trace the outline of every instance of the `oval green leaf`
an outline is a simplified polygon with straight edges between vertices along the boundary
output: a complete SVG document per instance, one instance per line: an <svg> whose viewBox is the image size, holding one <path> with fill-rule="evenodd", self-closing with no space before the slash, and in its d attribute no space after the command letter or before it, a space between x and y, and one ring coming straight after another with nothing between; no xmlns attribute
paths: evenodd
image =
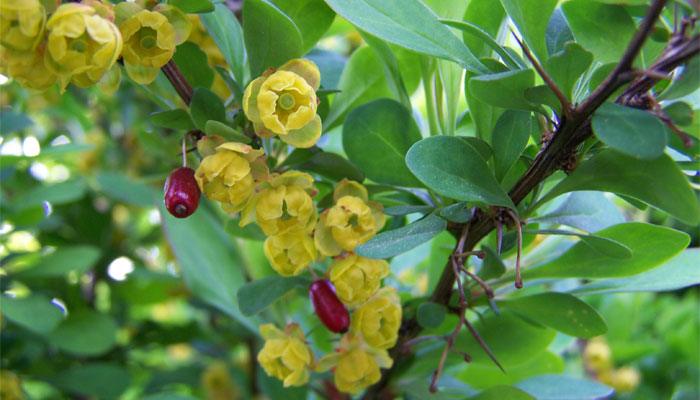
<svg viewBox="0 0 700 400"><path fill-rule="evenodd" d="M607 330L607 325L598 312L591 306L574 296L568 294L551 292L512 299L498 301L497 305L513 310L529 319L533 320L568 335L581 338L589 338L604 334Z"/></svg>
<svg viewBox="0 0 700 400"><path fill-rule="evenodd" d="M31 294L30 296L22 298L14 298L4 295L0 295L0 309L2 310L3 316L17 324L33 332L40 334L47 334L53 330L59 323L63 319L63 315L60 309L52 304L50 300L42 295L36 294Z"/></svg>
<svg viewBox="0 0 700 400"><path fill-rule="evenodd" d="M506 110L497 120L492 135L492 143L494 154L495 175L498 180L501 181L514 162L518 159L525 148L529 140L532 120L529 111Z"/></svg>
<svg viewBox="0 0 700 400"><path fill-rule="evenodd" d="M273 275L261 279L257 279L241 286L237 293L238 302L242 313L247 316L251 316L260 312L270 305L274 303L291 290L295 288L307 289L312 281L308 278L299 276L293 277L284 277L277 275Z"/></svg>
<svg viewBox="0 0 700 400"><path fill-rule="evenodd" d="M208 135L216 135L221 136L227 140L230 141L245 143L247 144L251 142L251 138L245 135L225 124L221 122L213 120L206 121L204 132Z"/></svg>
<svg viewBox="0 0 700 400"><path fill-rule="evenodd" d="M540 229L538 230L524 230L523 233L553 235L566 235L579 237L581 241L588 245L592 249L606 256L614 258L628 258L632 256L632 252L629 247L615 240L601 236L593 235L589 235L571 231L552 229Z"/></svg>
<svg viewBox="0 0 700 400"><path fill-rule="evenodd" d="M166 128L181 130L188 130L195 129L195 126L192 121L189 114L184 109L174 109L172 110L158 112L151 114L151 122L155 125Z"/></svg>
<svg viewBox="0 0 700 400"><path fill-rule="evenodd" d="M514 386L530 394L538 399L557 399L578 400L601 399L608 398L614 393L614 389L596 382L565 375L555 375L549 374L529 378L517 383Z"/></svg>
<svg viewBox="0 0 700 400"><path fill-rule="evenodd" d="M376 182L392 185L410 187L422 187L421 182L413 176L406 165L405 158L407 152L411 146L422 138L420 131L410 112L399 103L390 99L379 99L353 109L346 118L343 128L343 147L350 160L363 170L368 178Z"/></svg>
<svg viewBox="0 0 700 400"><path fill-rule="evenodd" d="M620 153L611 149L605 149L589 160L583 163L542 198L537 204L541 204L561 194L573 191L589 190L606 191L640 200L667 213L691 226L697 225L700 220L700 208L697 198L683 173L675 162L669 157L665 155L654 160L640 160Z"/></svg>
<svg viewBox="0 0 700 400"><path fill-rule="evenodd" d="M365 174L352 162L343 157L335 153L319 151L311 156L309 160L296 166L295 169L310 171L315 172L325 177L338 182L345 179L361 182L365 180Z"/></svg>
<svg viewBox="0 0 700 400"><path fill-rule="evenodd" d="M60 247L54 252L40 258L37 264L14 275L19 279L42 278L63 277L69 272L73 271L81 273L93 267L100 257L100 250L96 247L85 245L80 246Z"/></svg>
<svg viewBox="0 0 700 400"><path fill-rule="evenodd" d="M244 69L246 58L242 29L237 19L231 10L224 4L215 4L215 9L213 12L199 15L201 20L210 35L219 48L232 72L236 82L240 86L244 85L245 81L244 76Z"/></svg>
<svg viewBox="0 0 700 400"><path fill-rule="evenodd" d="M428 241L446 229L447 223L444 219L431 214L431 215L400 228L390 231L383 232L375 236L368 241L356 247L355 251L358 255L369 258L378 259L386 259L408 251L423 243Z"/></svg>
<svg viewBox="0 0 700 400"><path fill-rule="evenodd" d="M425 302L419 306L416 312L416 317L419 324L425 328L436 328L440 326L444 320L447 312L447 310L445 306L432 302Z"/></svg>
<svg viewBox="0 0 700 400"><path fill-rule="evenodd" d="M667 137L665 129L661 122L656 117L645 111L620 105L610 102L606 102L597 109L592 118L592 128L596 136L604 143L620 152L633 157L643 159L656 159L662 155L667 144Z"/></svg>
<svg viewBox="0 0 700 400"><path fill-rule="evenodd" d="M411 147L406 156L406 164L413 174L428 187L439 194L456 200L467 201L474 201L516 209L511 199L499 184L483 158L469 143L456 137L436 136L419 141Z"/></svg>
<svg viewBox="0 0 700 400"><path fill-rule="evenodd" d="M100 399L116 399L127 389L131 381L130 373L121 366L117 364L105 363L91 363L76 366L60 374L56 379L57 385L71 392L87 396L93 396Z"/></svg>
<svg viewBox="0 0 700 400"><path fill-rule="evenodd" d="M62 321L47 337L48 341L63 351L74 355L83 356L94 356L103 354L110 350L116 343L116 339L117 327L113 319L108 315L88 310L79 310L70 312L67 318Z"/></svg>
<svg viewBox="0 0 700 400"><path fill-rule="evenodd" d="M210 90L203 87L198 87L194 89L190 104L190 112L191 118L197 128L205 132L206 122L210 120L225 122L226 118L224 105L219 97Z"/></svg>
<svg viewBox="0 0 700 400"><path fill-rule="evenodd" d="M632 250L632 257L622 259L607 256L591 249L589 245L583 242L578 242L559 257L538 267L525 271L523 275L525 279L541 278L566 277L593 278L620 277L634 275L650 269L668 260L685 249L689 242L688 234L668 228L644 223L633 222L616 225L595 233L596 235L614 240L626 246Z"/></svg>
<svg viewBox="0 0 700 400"><path fill-rule="evenodd" d="M468 88L471 94L479 100L490 105L505 108L521 110L532 110L536 107L525 98L525 91L535 85L535 78L534 71L530 69L516 70L484 75L479 75L468 80Z"/></svg>
<svg viewBox="0 0 700 400"><path fill-rule="evenodd" d="M477 60L466 46L446 27L437 21L437 16L432 10L419 0L326 0L327 4L343 17L353 24L375 36L410 50L423 54L454 61L468 70L483 73L487 72L486 68Z"/></svg>
<svg viewBox="0 0 700 400"><path fill-rule="evenodd" d="M288 60L300 57L303 53L303 44L301 32L292 19L273 4L266 0L245 0L243 7L242 14L244 38L252 77L259 77L266 68L278 68Z"/></svg>

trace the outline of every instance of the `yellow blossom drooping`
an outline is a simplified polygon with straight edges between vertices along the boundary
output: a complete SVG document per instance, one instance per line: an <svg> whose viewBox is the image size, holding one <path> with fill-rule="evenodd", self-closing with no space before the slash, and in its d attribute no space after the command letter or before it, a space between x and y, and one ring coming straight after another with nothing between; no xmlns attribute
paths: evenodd
<svg viewBox="0 0 700 400"><path fill-rule="evenodd" d="M276 377L283 382L284 387L305 385L309 379L309 368L314 360L313 354L305 343L305 336L298 324L288 324L284 332L271 324L265 324L260 327L260 332L265 341L264 346L257 356L258 361L268 375Z"/></svg>
<svg viewBox="0 0 700 400"><path fill-rule="evenodd" d="M380 280L389 274L389 264L384 260L378 260L365 258L352 253L346 258L334 261L329 270L330 279L334 286L339 299L348 306L351 307L365 301L379 289Z"/></svg>
<svg viewBox="0 0 700 400"><path fill-rule="evenodd" d="M264 245L264 252L273 269L283 276L292 276L300 274L316 257L316 251L313 240L308 234L301 232L271 236L266 239Z"/></svg>
<svg viewBox="0 0 700 400"><path fill-rule="evenodd" d="M257 188L258 192L249 206L244 212L240 222L242 226L252 221L253 211L258 224L266 235L279 235L287 233L311 232L315 226L317 215L316 208L310 196L316 192L313 186L314 179L311 175L297 171L287 171L280 175L273 176L259 184Z"/></svg>
<svg viewBox="0 0 700 400"><path fill-rule="evenodd" d="M46 19L46 12L39 0L2 0L0 3L0 44L9 49L17 51L33 51L42 40Z"/></svg>
<svg viewBox="0 0 700 400"><path fill-rule="evenodd" d="M195 177L201 190L208 199L220 202L224 210L231 213L239 211L247 204L254 192L256 177L268 174L264 161L262 150L254 150L250 146L236 142L228 142L216 147L216 153L207 156L203 159L195 173Z"/></svg>
<svg viewBox="0 0 700 400"><path fill-rule="evenodd" d="M231 400L239 398L241 397L231 377L228 366L222 361L217 361L208 365L202 374L201 381L206 391L208 400L222 400L226 399Z"/></svg>
<svg viewBox="0 0 700 400"><path fill-rule="evenodd" d="M320 137L322 128L321 119L316 113L318 102L316 92L320 85L320 73L316 65L311 61L303 59L296 59L288 62L276 70L272 69L267 71L263 76L252 81L245 90L243 101L243 107L247 117L253 123L256 134L266 138L277 136L284 142L296 147L305 148L313 146Z"/></svg>
<svg viewBox="0 0 700 400"><path fill-rule="evenodd" d="M381 375L380 368L391 368L393 361L386 351L368 347L360 338L346 334L341 339L339 346L334 353L326 355L320 359L314 371L323 372L333 368L334 382L339 391L355 395L361 390L379 381Z"/></svg>
<svg viewBox="0 0 700 400"><path fill-rule="evenodd" d="M58 77L61 89L64 90L69 82L81 87L87 87L96 84L108 70L113 66L122 50L123 44L120 32L112 22L99 15L94 8L85 4L73 3L61 4L49 19L46 26L48 40L44 58L47 67Z"/></svg>
<svg viewBox="0 0 700 400"><path fill-rule="evenodd" d="M16 51L4 48L0 45L0 73L13 78L24 88L44 91L54 84L56 77L51 71L47 69L44 60L45 44L41 44L31 51Z"/></svg>
<svg viewBox="0 0 700 400"><path fill-rule="evenodd" d="M123 2L115 6L116 19L124 39L123 59L126 71L130 78L141 84L147 84L155 80L160 68L166 64L173 56L176 46L184 42L189 35L191 27L190 22L183 13L174 7L162 4L157 5L152 11L144 9L134 3Z"/></svg>
<svg viewBox="0 0 700 400"><path fill-rule="evenodd" d="M352 327L353 332L361 334L365 342L370 346L377 349L388 349L394 346L398 337L398 331L401 325L402 311L400 301L395 288L384 287L354 312Z"/></svg>
<svg viewBox="0 0 700 400"><path fill-rule="evenodd" d="M386 217L381 211L382 207L379 203L369 202L366 188L357 182L344 180L336 188L334 192L335 205L322 214L316 228L315 241L318 251L327 256L334 256L340 254L342 250L353 251L357 245L364 243L377 233L385 225Z"/></svg>

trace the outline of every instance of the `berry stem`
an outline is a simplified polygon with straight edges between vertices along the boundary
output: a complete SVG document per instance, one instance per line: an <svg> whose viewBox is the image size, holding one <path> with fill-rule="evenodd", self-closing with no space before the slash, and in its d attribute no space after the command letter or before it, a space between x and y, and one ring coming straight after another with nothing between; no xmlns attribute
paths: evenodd
<svg viewBox="0 0 700 400"><path fill-rule="evenodd" d="M186 153L186 136L183 136L182 143L182 151L183 167L187 167Z"/></svg>

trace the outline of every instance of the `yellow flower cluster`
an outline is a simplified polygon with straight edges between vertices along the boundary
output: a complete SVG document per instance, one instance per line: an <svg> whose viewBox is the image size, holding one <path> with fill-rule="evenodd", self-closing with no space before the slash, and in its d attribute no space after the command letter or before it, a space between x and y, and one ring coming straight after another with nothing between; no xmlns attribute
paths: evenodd
<svg viewBox="0 0 700 400"><path fill-rule="evenodd" d="M618 392L623 393L635 390L641 382L641 376L638 370L631 367L625 366L618 368L614 368L612 360L612 354L608 344L603 337L596 337L588 341L584 350L583 355L584 362L588 369L596 373L599 381L613 388Z"/></svg>
<svg viewBox="0 0 700 400"><path fill-rule="evenodd" d="M168 5L154 3L150 10L137 3L123 2L113 7L108 3L101 0L84 0L79 3L66 3L48 11L40 0L0 0L0 72L15 79L24 87L36 90L45 90L57 81L61 92L70 82L82 88L97 84L103 91L110 92L115 91L120 82L121 72L116 62L119 57L123 57L127 74L136 82L144 84L153 82L159 69L171 59L177 45L183 42L189 34L190 23L186 16L176 8Z"/></svg>
<svg viewBox="0 0 700 400"><path fill-rule="evenodd" d="M231 142L225 143L217 137L208 136L198 142L198 150L204 157L195 173L195 178L206 197L220 202L224 210L230 213L241 212L240 227L255 222L267 237L264 243L264 253L273 269L282 276L294 276L303 273L312 262L321 262L324 256L333 257L326 273L335 288L338 298L348 307L354 307L350 329L343 335L335 352L325 356L316 364L299 325L291 324L283 331L269 324L259 327L265 344L258 356L258 360L268 375L278 378L287 386L304 385L309 379L310 371L333 371L335 383L339 390L354 394L381 379L380 368L390 367L393 362L386 351L396 343L402 315L400 300L395 289L381 286L381 280L389 274L390 268L386 261L365 258L354 253L355 248L368 240L383 228L386 218L379 203L370 201L367 189L358 182L342 180L333 191L333 204L320 215L312 198L316 193L313 176L294 170L270 173L263 150L257 150L246 144ZM321 133L321 122L316 112L320 75L317 67L310 61L298 59L288 62L278 69L269 69L263 76L252 81L246 89L242 106L257 135L263 138L275 137L296 147L309 147L314 145Z"/></svg>

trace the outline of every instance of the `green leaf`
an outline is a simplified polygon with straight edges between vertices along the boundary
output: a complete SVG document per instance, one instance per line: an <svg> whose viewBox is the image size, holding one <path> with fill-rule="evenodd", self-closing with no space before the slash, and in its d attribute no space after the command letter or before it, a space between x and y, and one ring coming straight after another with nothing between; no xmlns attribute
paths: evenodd
<svg viewBox="0 0 700 400"><path fill-rule="evenodd" d="M494 153L494 161L496 178L501 181L514 162L518 159L528 143L530 137L531 123L530 112L526 111L507 110L501 115L497 121L492 134L492 142Z"/></svg>
<svg viewBox="0 0 700 400"><path fill-rule="evenodd" d="M365 177L364 173L352 162L337 154L329 152L317 152L311 156L309 160L296 166L296 169L315 172L337 182L343 179L353 180L359 182L364 181Z"/></svg>
<svg viewBox="0 0 700 400"><path fill-rule="evenodd" d="M502 366L507 371L512 367L526 363L545 351L556 335L554 330L527 322L508 310L502 310L501 317L491 313L473 323L474 327L488 346ZM467 329L462 329L457 339L455 347L471 355L473 365L493 365L493 362Z"/></svg>
<svg viewBox="0 0 700 400"><path fill-rule="evenodd" d="M237 292L238 303L242 313L247 316L255 315L274 303L285 295L294 288L307 289L312 281L308 278L299 276L293 277L284 277L277 275L273 275L245 283Z"/></svg>
<svg viewBox="0 0 700 400"><path fill-rule="evenodd" d="M545 35L545 40L548 54L551 56L563 50L566 43L574 41L573 33L571 31L564 15L560 8L556 8L553 13L548 23Z"/></svg>
<svg viewBox="0 0 700 400"><path fill-rule="evenodd" d="M146 396L141 399L143 400L198 400L194 397L190 396L172 392L163 392L165 393L160 393Z"/></svg>
<svg viewBox="0 0 700 400"><path fill-rule="evenodd" d="M539 104L548 106L557 113L559 113L561 108L561 104L559 100L549 86L545 85L538 85L529 88L525 90L524 95L526 100L533 104Z"/></svg>
<svg viewBox="0 0 700 400"><path fill-rule="evenodd" d="M262 231L258 224L249 224L244 227L240 227L239 224L240 218L234 218L227 221L225 227L226 232L235 237L239 237L245 239L259 241L264 241L267 237Z"/></svg>
<svg viewBox="0 0 700 400"><path fill-rule="evenodd" d="M183 43L177 47L173 59L176 64L192 88L200 87L210 88L214 79L214 71L208 66L207 55L197 44L188 41Z"/></svg>
<svg viewBox="0 0 700 400"><path fill-rule="evenodd" d="M445 306L432 302L428 302L422 303L418 308L416 314L417 320L420 325L425 328L436 328L440 326L444 320L447 312L447 310Z"/></svg>
<svg viewBox="0 0 700 400"><path fill-rule="evenodd" d="M152 207L156 192L152 187L139 183L133 181L129 178L117 172L102 172L98 174L97 179L101 191L113 198L125 203L145 207Z"/></svg>
<svg viewBox="0 0 700 400"><path fill-rule="evenodd" d="M381 62L383 67L387 85L396 100L397 100L408 110L412 109L410 98L407 92L403 79L399 70L399 65L391 47L384 41L365 32L360 30L362 37L374 51L378 58Z"/></svg>
<svg viewBox="0 0 700 400"><path fill-rule="evenodd" d="M596 136L604 143L620 152L633 157L643 159L654 159L660 157L663 153L667 143L667 137L664 126L657 118L646 111L609 102L606 102L597 109L592 118L592 128Z"/></svg>
<svg viewBox="0 0 700 400"><path fill-rule="evenodd" d="M369 258L378 259L390 258L397 255L405 252L421 244L430 240L441 232L445 230L447 224L445 220L432 214L428 216L403 227L393 230L380 233L370 239L366 242L356 247L355 251L358 255Z"/></svg>
<svg viewBox="0 0 700 400"><path fill-rule="evenodd" d="M614 389L596 382L577 378L565 375L541 375L525 379L514 386L530 394L538 399L548 399L552 400L557 399L578 400L601 399L610 397L614 393Z"/></svg>
<svg viewBox="0 0 700 400"><path fill-rule="evenodd" d="M504 399L515 400L534 400L535 398L520 390L509 386L496 386L486 390L482 392L477 395L470 397L471 400L500 400Z"/></svg>
<svg viewBox="0 0 700 400"><path fill-rule="evenodd" d="M469 50L449 29L438 22L435 13L423 3L417 0L325 0L329 5L340 15L358 27L367 32L382 39L418 53L454 61L467 70L483 73L487 72L486 68L477 60Z"/></svg>
<svg viewBox="0 0 700 400"><path fill-rule="evenodd" d="M576 43L571 42L564 44L563 50L551 56L545 63L545 68L559 88L560 88L567 99L572 100L573 90L581 75L587 71L593 60L593 54Z"/></svg>
<svg viewBox="0 0 700 400"><path fill-rule="evenodd" d="M177 260L181 268L187 285L195 296L225 312L253 332L257 333L257 328L254 322L244 317L240 311L235 296L236 291L246 282L241 268L244 264L241 258L240 251L224 230L220 222L211 215L201 203L197 212L185 219L178 219L170 215L161 202L159 209L164 231Z"/></svg>
<svg viewBox="0 0 700 400"><path fill-rule="evenodd" d="M505 11L499 1L489 0L471 0L468 4L462 19L465 22L479 27L492 37L497 37L500 28L505 15ZM483 40L464 32L463 37L464 42L471 51L478 57L482 57L487 56L489 52L487 43Z"/></svg>
<svg viewBox="0 0 700 400"><path fill-rule="evenodd" d="M568 335L581 338L589 338L604 334L607 330L607 326L598 312L591 306L574 296L563 293L550 292L498 301L497 305L513 310L529 319L533 320Z"/></svg>
<svg viewBox="0 0 700 400"><path fill-rule="evenodd" d="M593 53L596 60L602 63L618 62L636 30L636 25L623 6L602 4L588 0L574 0L563 3L561 7L575 39L582 46Z"/></svg>
<svg viewBox="0 0 700 400"><path fill-rule="evenodd" d="M696 225L700 220L700 211L697 199L686 178L672 159L665 155L654 160L641 160L621 154L611 149L605 149L582 164L541 199L537 204L541 204L561 194L573 191L590 190L607 191L637 199L657 208L690 225Z"/></svg>
<svg viewBox="0 0 700 400"><path fill-rule="evenodd" d="M564 235L573 236L577 236L580 240L586 244L592 249L606 256L614 258L628 258L632 256L632 252L629 247L615 240L600 236L575 232L571 231L552 229L539 229L537 230L523 230L524 234Z"/></svg>
<svg viewBox="0 0 700 400"><path fill-rule="evenodd" d="M81 273L93 267L100 257L100 250L92 246L83 245L79 246L60 247L52 253L41 257L35 265L16 274L16 277L22 279L37 278L63 277L69 272L74 271L77 273Z"/></svg>
<svg viewBox="0 0 700 400"><path fill-rule="evenodd" d="M53 330L60 322L63 318L63 314L59 308L53 305L49 299L39 294L32 294L27 297L21 298L14 298L4 295L0 295L0 307L4 317L25 328L33 332L40 334L47 334Z"/></svg>
<svg viewBox="0 0 700 400"><path fill-rule="evenodd" d="M492 205L498 205L515 209L511 199L498 183L485 161L477 151L467 142L456 137L435 136L419 141L411 147L406 156L406 164L416 177L427 186L439 194L456 200L467 201L477 201Z"/></svg>
<svg viewBox="0 0 700 400"><path fill-rule="evenodd" d="M566 198L557 208L543 215L533 218L529 218L528 221L541 223L560 224L571 226L589 232L595 232L611 226L625 222L624 217L620 211L603 193L595 191L582 191L569 194Z"/></svg>
<svg viewBox="0 0 700 400"><path fill-rule="evenodd" d="M343 71L338 84L339 93L335 95L329 112L323 123L324 131L329 130L342 122L348 112L356 106L381 97L391 97L391 93L386 84L381 63L372 49L367 46L356 49L348 61Z"/></svg>
<svg viewBox="0 0 700 400"><path fill-rule="evenodd" d="M174 109L161 112L158 112L151 114L151 122L155 125L166 128L186 131L196 129L189 114L184 109Z"/></svg>
<svg viewBox="0 0 700 400"><path fill-rule="evenodd" d="M6 109L0 112L0 136L3 137L15 132L22 131L35 123L27 115L11 110Z"/></svg>
<svg viewBox="0 0 700 400"><path fill-rule="evenodd" d="M356 108L351 111L346 118L343 128L343 147L350 160L365 172L368 178L376 182L399 186L422 187L421 183L414 177L406 166L405 157L407 151L415 143L421 139L421 133L410 112L397 102L389 99L379 99Z"/></svg>
<svg viewBox="0 0 700 400"><path fill-rule="evenodd" d="M435 209L431 206L415 205L400 205L383 209L383 213L387 215L394 216L399 216L411 214L416 213L425 214Z"/></svg>
<svg viewBox="0 0 700 400"><path fill-rule="evenodd" d="M544 62L547 58L545 35L548 21L557 4L557 0L501 0L501 3L511 19L517 27L525 42L537 57L540 61Z"/></svg>
<svg viewBox="0 0 700 400"><path fill-rule="evenodd" d="M183 13L187 14L198 13L207 13L211 12L215 10L215 8L211 1L207 0L168 0L168 4L172 5L180 9Z"/></svg>
<svg viewBox="0 0 700 400"><path fill-rule="evenodd" d="M606 256L590 249L589 245L583 242L578 242L559 257L538 267L526 270L523 274L524 279L563 277L595 278L620 277L637 274L650 269L666 261L682 251L689 244L689 237L684 233L669 228L643 223L632 222L616 225L594 233L598 236L610 238L629 247L632 251L632 257L623 259Z"/></svg>
<svg viewBox="0 0 700 400"><path fill-rule="evenodd" d="M534 86L535 80L534 71L529 69L522 69L492 74L480 75L469 79L468 86L470 93L476 97L477 99L493 106L522 110L533 110L535 107L526 99L524 94L526 89Z"/></svg>
<svg viewBox="0 0 700 400"><path fill-rule="evenodd" d="M521 68L518 63L505 48L500 45L490 34L481 28L481 27L471 23L457 20L443 19L439 19L439 22L461 30L465 33L465 43L467 37L471 38L475 38L497 53L501 57L508 67L512 69L519 69ZM496 2L492 2L493 4L497 4Z"/></svg>
<svg viewBox="0 0 700 400"><path fill-rule="evenodd" d="M302 54L308 52L321 38L331 25L336 14L325 4L323 0L271 0L271 2L290 18L295 23L301 34L303 41L303 49Z"/></svg>
<svg viewBox="0 0 700 400"><path fill-rule="evenodd" d="M222 53L238 85L242 87L245 83L244 70L246 56L242 30L238 21L232 12L225 4L215 4L215 12L199 15L202 22Z"/></svg>
<svg viewBox="0 0 700 400"><path fill-rule="evenodd" d="M85 182L81 179L75 179L73 180L51 184L45 184L38 185L16 196L10 204L14 208L21 210L30 206L41 205L45 202L49 203L53 206L70 203L80 199L84 196L87 188Z"/></svg>
<svg viewBox="0 0 700 400"><path fill-rule="evenodd" d="M232 128L224 123L214 120L206 121L205 126L204 132L208 135L216 135L221 136L228 141L232 141L244 143L251 143L251 139L247 136Z"/></svg>
<svg viewBox="0 0 700 400"><path fill-rule="evenodd" d="M506 268L503 262L498 254L494 250L487 246L482 246L480 249L486 253L486 257L482 260L482 265L477 274L482 280L486 281L497 278L501 276L506 272Z"/></svg>
<svg viewBox="0 0 700 400"><path fill-rule="evenodd" d="M303 53L303 42L300 30L289 16L267 0L245 0L242 12L244 38L252 77L259 77L264 70L271 67L278 68L288 60L300 57Z"/></svg>
<svg viewBox="0 0 700 400"><path fill-rule="evenodd" d="M467 206L467 202L458 202L458 203L448 206L439 211L441 216L449 221L457 223L464 223L468 221L471 217L471 210Z"/></svg>
<svg viewBox="0 0 700 400"><path fill-rule="evenodd" d="M686 250L663 264L648 271L630 277L601 280L584 285L570 292L576 294L596 294L620 292L653 291L672 291L700 284L700 273L697 262L700 257L700 248L685 249Z"/></svg>
<svg viewBox="0 0 700 400"><path fill-rule="evenodd" d="M498 368L494 365L480 365L472 364L467 366L456 376L461 380L465 382L476 389L486 389L498 385L511 385L526 378L533 376L550 373L562 373L564 369L563 361L560 357L550 351L546 351L526 363L513 367L508 368L506 375Z"/></svg>
<svg viewBox="0 0 700 400"><path fill-rule="evenodd" d="M194 89L190 104L190 112L191 118L197 128L203 131L205 131L207 121L214 120L222 122L226 121L225 107L220 98L209 89L202 87L198 87Z"/></svg>
<svg viewBox="0 0 700 400"><path fill-rule="evenodd" d="M76 366L60 374L56 379L57 385L71 392L88 396L92 396L102 399L116 399L130 386L131 378L128 371L122 367L116 364L106 363L91 363Z"/></svg>
<svg viewBox="0 0 700 400"><path fill-rule="evenodd" d="M117 327L113 319L108 315L88 310L79 310L75 311L71 311L65 319L47 336L47 340L61 350L77 356L95 356L103 354L110 350L116 343L116 339Z"/></svg>

